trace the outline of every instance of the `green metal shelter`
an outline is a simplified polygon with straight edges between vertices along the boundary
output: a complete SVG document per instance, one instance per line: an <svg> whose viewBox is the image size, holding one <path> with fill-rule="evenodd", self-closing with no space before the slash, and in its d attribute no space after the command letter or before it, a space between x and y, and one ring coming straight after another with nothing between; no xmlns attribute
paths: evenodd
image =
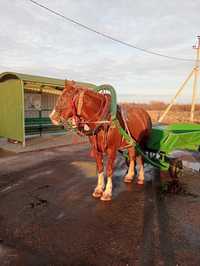
<svg viewBox="0 0 200 266"><path fill-rule="evenodd" d="M5 72L0 75L0 137L8 138L16 140L22 142L25 146L26 130L26 125L30 120L35 121L39 118L43 122L47 121L50 123L48 116L53 107L60 92L64 87L64 80L51 78L47 77L35 76L25 74L10 72ZM93 84L87 83L78 82L78 84L89 87L96 87ZM40 115L38 118L38 112Z"/></svg>

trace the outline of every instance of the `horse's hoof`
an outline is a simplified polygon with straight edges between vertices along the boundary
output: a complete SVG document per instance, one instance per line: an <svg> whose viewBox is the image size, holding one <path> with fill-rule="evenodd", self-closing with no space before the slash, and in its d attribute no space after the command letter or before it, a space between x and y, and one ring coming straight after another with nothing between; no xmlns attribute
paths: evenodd
<svg viewBox="0 0 200 266"><path fill-rule="evenodd" d="M112 199L112 198L111 194L105 193L103 193L103 194L100 199L100 200L105 201L111 201Z"/></svg>
<svg viewBox="0 0 200 266"><path fill-rule="evenodd" d="M94 198L100 198L102 196L103 192L102 190L95 189L92 195Z"/></svg>
<svg viewBox="0 0 200 266"><path fill-rule="evenodd" d="M142 185L144 184L144 180L138 179L137 182L137 184Z"/></svg>
<svg viewBox="0 0 200 266"><path fill-rule="evenodd" d="M126 176L128 177L124 177L124 182L127 183L131 183L133 180L133 178L131 177Z"/></svg>

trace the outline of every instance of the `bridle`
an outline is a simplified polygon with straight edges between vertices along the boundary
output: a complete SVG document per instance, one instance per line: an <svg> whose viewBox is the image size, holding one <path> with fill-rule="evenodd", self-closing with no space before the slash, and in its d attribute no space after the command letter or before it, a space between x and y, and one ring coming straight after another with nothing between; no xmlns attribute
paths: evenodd
<svg viewBox="0 0 200 266"><path fill-rule="evenodd" d="M82 117L84 99L85 93L89 90L81 90L80 92L73 97L71 102L72 114L72 118L73 122L77 129L86 135L93 135L97 134L97 133L101 127L107 125L111 124L111 121L109 117L110 105L110 96L106 94L103 95L104 99L101 103L101 105L99 109L99 112L92 116L91 119L87 119L87 120ZM89 125L92 124L96 126L91 128L87 125Z"/></svg>
<svg viewBox="0 0 200 266"><path fill-rule="evenodd" d="M55 111L59 114L61 122L66 129L69 130L69 128L73 130L78 134L82 135L87 135L93 139L93 144L95 149L98 150L97 139L97 133L102 129L105 134L103 134L104 142L104 151L107 145L107 139L111 128L118 128L121 134L123 134L124 139L130 138L130 133L127 129L127 126L125 122L126 133L124 131L119 122L118 119L113 119L111 115L110 107L111 103L111 98L110 94L100 94L104 97L99 107L99 111L95 114L93 114L91 118L88 119L84 118L84 112L83 108L84 104L84 97L88 89L82 89L73 94L67 92L66 96L70 97L69 101L67 101L69 108L66 107L66 98L64 102L62 97L55 107ZM71 113L69 118L65 118L64 114L70 111ZM126 148L133 145L132 143L129 143L127 147L121 147ZM72 119L72 123L69 126L69 120ZM123 120L123 113L122 118ZM62 95L64 97L65 95Z"/></svg>

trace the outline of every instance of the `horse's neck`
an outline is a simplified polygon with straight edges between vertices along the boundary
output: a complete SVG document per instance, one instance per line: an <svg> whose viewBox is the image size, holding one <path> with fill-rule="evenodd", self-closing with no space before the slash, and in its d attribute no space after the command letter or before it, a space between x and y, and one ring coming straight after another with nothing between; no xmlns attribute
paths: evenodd
<svg viewBox="0 0 200 266"><path fill-rule="evenodd" d="M84 119L91 121L92 118L98 119L98 115L100 110L100 107L101 109L104 102L104 97L103 95L92 92L88 92L90 93L85 93L84 102L82 109L82 114Z"/></svg>

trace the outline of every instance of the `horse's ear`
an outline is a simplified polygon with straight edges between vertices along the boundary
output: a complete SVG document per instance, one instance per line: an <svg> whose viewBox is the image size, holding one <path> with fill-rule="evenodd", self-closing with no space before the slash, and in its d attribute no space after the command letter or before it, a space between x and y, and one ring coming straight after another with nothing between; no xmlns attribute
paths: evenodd
<svg viewBox="0 0 200 266"><path fill-rule="evenodd" d="M73 80L65 80L65 85L68 86L73 86L77 83Z"/></svg>
<svg viewBox="0 0 200 266"><path fill-rule="evenodd" d="M77 90L76 82L72 80L65 80L64 85L64 89L66 93L70 95L71 94L73 94L78 91Z"/></svg>
<svg viewBox="0 0 200 266"><path fill-rule="evenodd" d="M69 80L65 79L64 84L64 88L66 88L68 83L68 81Z"/></svg>

